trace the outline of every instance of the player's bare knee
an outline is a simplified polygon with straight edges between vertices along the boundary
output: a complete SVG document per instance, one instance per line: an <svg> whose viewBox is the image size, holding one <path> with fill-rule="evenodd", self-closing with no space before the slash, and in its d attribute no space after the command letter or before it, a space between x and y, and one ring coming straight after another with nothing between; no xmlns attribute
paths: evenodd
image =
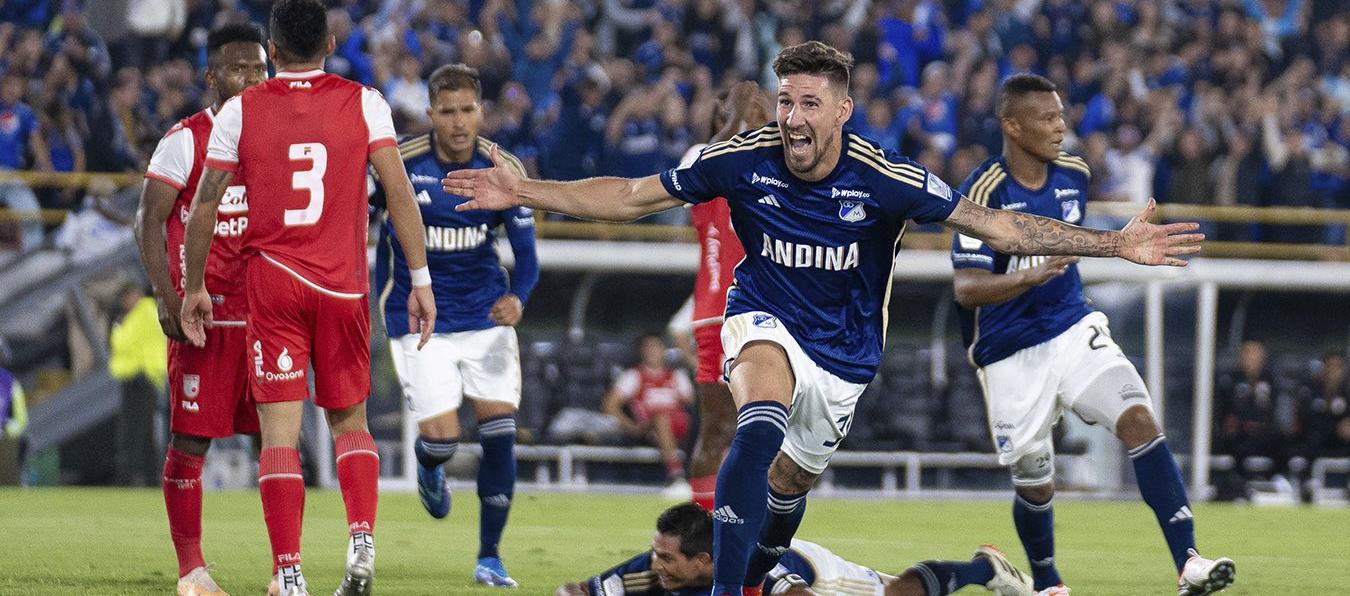
<svg viewBox="0 0 1350 596"><path fill-rule="evenodd" d="M348 432L367 431L366 403L362 402L347 408L337 409L330 409L326 411L327 418L332 435L336 437Z"/></svg>
<svg viewBox="0 0 1350 596"><path fill-rule="evenodd" d="M452 410L418 422L418 430L420 435L425 438L438 441L444 441L458 438L460 434L460 427L458 417L458 410Z"/></svg>
<svg viewBox="0 0 1350 596"><path fill-rule="evenodd" d="M1051 500L1055 494L1055 489L1053 481L1048 481L1043 484L1033 485L1015 485L1015 493L1024 500L1034 504L1042 504Z"/></svg>
<svg viewBox="0 0 1350 596"><path fill-rule="evenodd" d="M1152 411L1146 405L1135 405L1124 411L1116 422L1116 435L1129 450L1145 444L1157 437L1162 431L1153 415Z"/></svg>
<svg viewBox="0 0 1350 596"><path fill-rule="evenodd" d="M206 455L209 449L212 439L198 436L179 433L173 433L171 441L171 445L174 450L197 457L201 457Z"/></svg>
<svg viewBox="0 0 1350 596"><path fill-rule="evenodd" d="M786 406L791 403L795 379L786 353L782 347L775 343L767 341L755 341L748 343L742 350L730 367L731 390L738 408L748 403L760 401L776 401Z"/></svg>
<svg viewBox="0 0 1350 596"><path fill-rule="evenodd" d="M788 495L796 495L808 492L814 485L819 476L802 468L784 453L780 451L775 457L770 467L768 478L770 487L778 493Z"/></svg>
<svg viewBox="0 0 1350 596"><path fill-rule="evenodd" d="M917 571L913 569L909 569L899 576L891 579L886 582L884 592L885 596L927 596L927 592L921 579Z"/></svg>
<svg viewBox="0 0 1350 596"><path fill-rule="evenodd" d="M496 401L467 397L465 398L471 403L478 421L480 421L507 416L514 416L517 408L509 402L503 401Z"/></svg>

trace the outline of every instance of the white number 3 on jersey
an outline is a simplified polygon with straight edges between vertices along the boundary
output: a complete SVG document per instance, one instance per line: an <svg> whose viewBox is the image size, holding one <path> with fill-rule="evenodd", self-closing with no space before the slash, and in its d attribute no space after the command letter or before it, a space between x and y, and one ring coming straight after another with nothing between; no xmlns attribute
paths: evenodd
<svg viewBox="0 0 1350 596"><path fill-rule="evenodd" d="M297 226L312 225L318 222L323 210L325 195L323 179L326 172L327 160L326 146L319 143L297 143L289 146L289 158L292 162L307 160L311 162L310 169L293 172L292 186L293 190L306 190L309 194L309 201L305 209L287 209L284 213L284 225L289 226Z"/></svg>

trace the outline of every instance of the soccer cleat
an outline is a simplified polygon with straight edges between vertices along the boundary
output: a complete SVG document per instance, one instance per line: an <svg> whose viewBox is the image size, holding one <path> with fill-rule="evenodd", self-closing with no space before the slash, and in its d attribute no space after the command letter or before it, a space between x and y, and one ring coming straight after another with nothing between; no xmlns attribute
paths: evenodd
<svg viewBox="0 0 1350 596"><path fill-rule="evenodd" d="M268 596L308 596L307 585L298 565L281 567L268 586Z"/></svg>
<svg viewBox="0 0 1350 596"><path fill-rule="evenodd" d="M431 469L417 465L418 494L422 504L426 510L433 518L442 519L447 516L451 508L451 492L442 466L438 465Z"/></svg>
<svg viewBox="0 0 1350 596"><path fill-rule="evenodd" d="M374 572L375 551L371 534L362 532L351 535L349 542L345 576L341 584L334 592L334 596L366 596L371 595Z"/></svg>
<svg viewBox="0 0 1350 596"><path fill-rule="evenodd" d="M207 567L196 567L177 581L177 596L230 596L218 586L210 575Z"/></svg>
<svg viewBox="0 0 1350 596"><path fill-rule="evenodd" d="M1070 593L1070 589L1063 584L1058 584L1058 585L1050 587L1036 593L1036 596L1068 596Z"/></svg>
<svg viewBox="0 0 1350 596"><path fill-rule="evenodd" d="M677 501L687 501L693 498L692 488L689 483L683 479L674 479L666 488L661 491L662 498Z"/></svg>
<svg viewBox="0 0 1350 596"><path fill-rule="evenodd" d="M474 574L475 581L480 584L496 587L518 587L519 583L512 579L499 558L495 557L484 557L478 559Z"/></svg>
<svg viewBox="0 0 1350 596"><path fill-rule="evenodd" d="M1031 578L1011 564L1000 550L991 545L983 545L978 548L973 557L975 559L986 559L994 570L994 578L984 585L997 596L1036 596Z"/></svg>
<svg viewBox="0 0 1350 596"><path fill-rule="evenodd" d="M1178 579L1178 596L1206 596L1223 590L1234 584L1236 571L1234 562L1226 557L1211 560L1201 557L1195 549L1188 549L1189 556Z"/></svg>

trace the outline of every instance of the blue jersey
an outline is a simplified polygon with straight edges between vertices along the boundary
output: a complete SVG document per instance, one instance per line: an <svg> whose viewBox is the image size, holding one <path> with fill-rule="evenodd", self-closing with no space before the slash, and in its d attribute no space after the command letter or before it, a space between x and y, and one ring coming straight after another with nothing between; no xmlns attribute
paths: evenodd
<svg viewBox="0 0 1350 596"><path fill-rule="evenodd" d="M1092 311L1083 295L1081 279L1075 264L1062 275L1003 303L961 310L962 328L970 359L977 366L983 367L1007 357L1018 351L1053 339ZM1082 220L1088 193L1090 174L1086 163L1080 158L1064 153L1048 165L1048 179L1040 190L1027 189L1010 176L1001 156L987 160L966 179L960 189L970 200L993 209L1014 210L1076 224ZM953 238L951 254L954 269L979 268L999 275L1039 265L1047 259L1042 256L1021 257L997 253L978 239L956 233Z"/></svg>
<svg viewBox="0 0 1350 596"><path fill-rule="evenodd" d="M425 229L427 257L437 309L436 334L484 329L497 325L489 317L490 308L503 294L513 293L525 304L538 278L538 264L535 252L533 215L528 208L520 207L505 211L482 211L455 212L455 207L467 200L462 196L445 193L439 181L448 170L493 167L487 152L492 144L480 137L474 157L466 164L443 163L436 156L432 134L410 138L398 146L412 184ZM389 338L409 334L406 299L411 287L408 267L391 222L384 216L377 248L376 277L380 303ZM496 229L504 225L515 259L514 274L509 279L498 258L495 247ZM383 192L377 181L372 203L378 208L384 208ZM524 170L515 158L499 148L499 154L524 176Z"/></svg>
<svg viewBox="0 0 1350 596"><path fill-rule="evenodd" d="M789 172L784 160L781 132L776 122L705 148L694 162L659 175L668 194L695 204L725 196L735 231L745 249L746 259L736 268L734 283L728 292L726 317L751 311L764 311L776 316L813 361L829 372L851 383L869 383L877 372L886 331L893 264L908 220L924 223L945 221L959 199L943 181L917 164L845 128L838 165L824 178L815 182L802 181Z"/></svg>
<svg viewBox="0 0 1350 596"><path fill-rule="evenodd" d="M710 596L712 586L688 587L668 591L661 586L657 573L652 570L652 551L646 551L599 575L591 577L585 582L590 596ZM766 578L764 593L773 593L774 588L782 584L783 589L798 582L811 586L816 581L816 571L808 555L793 548L786 551L774 569ZM801 542L794 540L794 547Z"/></svg>

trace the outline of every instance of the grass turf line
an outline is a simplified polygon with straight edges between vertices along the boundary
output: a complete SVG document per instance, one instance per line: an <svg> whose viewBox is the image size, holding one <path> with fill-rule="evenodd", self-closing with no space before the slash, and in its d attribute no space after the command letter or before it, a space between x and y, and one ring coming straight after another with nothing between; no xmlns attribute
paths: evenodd
<svg viewBox="0 0 1350 596"><path fill-rule="evenodd" d="M0 595L85 594L166 594L173 590L176 568L159 490L58 488L54 489L0 489L0 509L5 515L9 550L0 569ZM502 546L504 561L522 587L512 595L549 595L563 581L576 581L609 567L648 547L657 514L671 503L650 495L517 494ZM968 558L978 544L993 542L1005 550L1015 565L1027 569L1005 502L862 501L812 498L799 537L815 541L854 561L893 574L924 558ZM1291 594L1312 596L1346 594L1350 576L1344 557L1350 510L1209 505L1196 507L1198 541L1205 554L1232 556L1238 563L1238 583L1225 596ZM1125 596L1168 594L1176 577L1152 512L1140 502L1078 502L1056 501L1057 563L1075 594ZM413 493L382 493L376 530L377 558L376 590L381 594L500 595L502 590L475 586L471 577L478 541L477 500L471 491L458 491L450 518L438 521L427 517ZM269 549L256 492L207 492L204 502L203 549L221 586L236 596L262 593L268 581ZM304 567L313 594L326 593L340 582L345 548L345 516L338 491L308 492L303 543ZM986 593L969 587L962 594Z"/></svg>

